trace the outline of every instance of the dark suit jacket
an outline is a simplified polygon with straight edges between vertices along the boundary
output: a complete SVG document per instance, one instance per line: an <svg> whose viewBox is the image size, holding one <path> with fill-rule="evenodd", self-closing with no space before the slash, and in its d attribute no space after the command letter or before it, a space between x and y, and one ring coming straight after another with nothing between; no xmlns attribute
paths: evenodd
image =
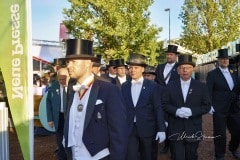
<svg viewBox="0 0 240 160"><path fill-rule="evenodd" d="M109 74L102 74L101 77L105 79L111 83L114 84L116 84L116 82L115 78L110 77Z"/></svg>
<svg viewBox="0 0 240 160"><path fill-rule="evenodd" d="M169 131L168 138L171 140L177 140L178 136L184 133L186 133L186 135L191 136L201 132L202 130L202 115L206 113L210 110L211 105L206 85L196 80L192 79L190 84L188 93L186 98L186 102L184 102L180 81L180 77L179 79L172 81L168 84L166 88L166 92L163 95L163 105L164 109L169 115L169 128L168 126ZM188 107L190 108L192 112L192 116L187 119L185 118L180 118L176 116L176 110L182 107ZM197 139L200 135L196 136L197 137L189 138L182 139L191 142L195 141L199 139Z"/></svg>
<svg viewBox="0 0 240 160"><path fill-rule="evenodd" d="M230 72L231 75L234 83L234 87L232 91L230 89L226 80L224 76L219 68L216 68L208 73L207 78L207 84L209 91L210 97L212 102L212 106L214 107L215 112L225 113L232 112L237 112L239 111L239 107L236 106L236 102L239 94L240 89L240 85L238 77L237 72Z"/></svg>
<svg viewBox="0 0 240 160"><path fill-rule="evenodd" d="M108 148L110 152L110 160L124 160L125 158L127 142L127 138L126 131L127 127L126 120L126 114L125 109L120 91L116 86L108 82L102 81L95 75L94 80L89 97L85 119L83 136L82 140L91 155L93 156L100 151L106 148ZM76 81L69 81L72 83L69 83L67 97L68 95L67 107L68 105L66 116L65 124L64 128L65 146L67 146L68 142L69 115L70 108L72 104L75 91L73 91L72 86L76 84ZM103 103L96 105L96 100L101 100ZM99 113L103 116L101 119L97 118Z"/></svg>
<svg viewBox="0 0 240 160"><path fill-rule="evenodd" d="M130 134L133 128L134 122L134 116L136 116L136 125L139 137L148 137L153 136L158 132L165 132L164 115L164 113L161 105L160 90L159 85L153 81L146 79L144 79L142 88L136 107L134 107L131 94L131 81L128 81L122 84L122 91L123 97L125 101L127 113L128 131L129 135Z"/></svg>
<svg viewBox="0 0 240 160"><path fill-rule="evenodd" d="M164 76L163 74L166 63L162 64L159 64L156 69L155 71L156 75L155 81L160 85L166 86L165 79L164 81ZM173 67L171 71L171 74L168 82L172 81L179 78L179 74L177 73L177 69L176 65L178 63L175 63L175 65Z"/></svg>
<svg viewBox="0 0 240 160"><path fill-rule="evenodd" d="M116 81L114 82L116 86L117 85L121 90L121 86L122 86L118 78L118 75L114 80ZM131 78L127 73L126 77L126 81L132 80L131 79Z"/></svg>
<svg viewBox="0 0 240 160"><path fill-rule="evenodd" d="M54 81L51 86L51 87L48 88L48 93L46 101L47 113L47 122L54 121L54 125L56 130L57 130L58 126L59 115L61 106L61 100L60 85L58 81Z"/></svg>

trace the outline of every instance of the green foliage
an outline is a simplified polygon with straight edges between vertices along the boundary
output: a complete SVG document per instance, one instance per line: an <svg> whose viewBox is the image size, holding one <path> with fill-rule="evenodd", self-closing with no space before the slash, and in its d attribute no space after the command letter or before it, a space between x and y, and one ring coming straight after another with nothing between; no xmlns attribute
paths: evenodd
<svg viewBox="0 0 240 160"><path fill-rule="evenodd" d="M162 30L154 25L149 24L150 21L148 7L154 2L151 0L110 0L106 1L100 0L68 0L71 4L71 8L68 9L64 9L63 14L64 12L65 18L64 23L68 29L70 33L74 38L78 38L89 39L94 40L95 45L95 52L102 53L104 58L109 59L123 58L126 59L130 53L141 53L146 56L151 58L154 63L156 63L156 59L157 37L158 33Z"/></svg>
<svg viewBox="0 0 240 160"><path fill-rule="evenodd" d="M229 42L239 38L240 28L240 17L239 19L240 11L240 5L238 0L185 0L180 17L184 25L183 28L183 32L181 36L181 43L187 48L198 54L203 54L216 49L220 48L225 45Z"/></svg>

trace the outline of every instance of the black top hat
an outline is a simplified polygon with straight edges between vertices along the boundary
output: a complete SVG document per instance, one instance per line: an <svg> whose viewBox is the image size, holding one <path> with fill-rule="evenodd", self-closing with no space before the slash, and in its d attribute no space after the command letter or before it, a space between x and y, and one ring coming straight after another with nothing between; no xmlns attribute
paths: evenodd
<svg viewBox="0 0 240 160"><path fill-rule="evenodd" d="M116 61L114 60L110 60L107 66L107 67L114 66L115 68L116 64Z"/></svg>
<svg viewBox="0 0 240 160"><path fill-rule="evenodd" d="M97 57L95 57L92 51L93 43L93 41L81 39L68 39L66 42L66 59L83 59L95 61L97 60Z"/></svg>
<svg viewBox="0 0 240 160"><path fill-rule="evenodd" d="M229 58L228 53L228 49L219 49L218 52L218 56L215 58Z"/></svg>
<svg viewBox="0 0 240 160"><path fill-rule="evenodd" d="M116 66L114 67L116 67L126 66L124 67L128 66L124 63L124 59L116 59L115 62L116 62Z"/></svg>
<svg viewBox="0 0 240 160"><path fill-rule="evenodd" d="M146 66L144 70L143 74L149 74L156 75L155 71L155 67L151 66Z"/></svg>
<svg viewBox="0 0 240 160"><path fill-rule="evenodd" d="M179 54L177 66L183 65L184 64L188 64L193 66L194 68L195 66L195 64L192 60L192 55L184 54L180 55Z"/></svg>
<svg viewBox="0 0 240 160"><path fill-rule="evenodd" d="M66 59L64 58L57 58L59 59L54 59L53 65L57 66L56 65L62 66L66 65Z"/></svg>
<svg viewBox="0 0 240 160"><path fill-rule="evenodd" d="M97 60L94 62L93 63L93 67L100 67L101 65L101 61L102 55L98 54L96 56Z"/></svg>
<svg viewBox="0 0 240 160"><path fill-rule="evenodd" d="M177 52L178 46L172 45L168 45L168 49L164 52L168 53L172 53L179 54L179 52Z"/></svg>
<svg viewBox="0 0 240 160"><path fill-rule="evenodd" d="M146 67L145 58L145 56L140 54L132 53L134 54L130 54L126 63L129 65L134 65Z"/></svg>

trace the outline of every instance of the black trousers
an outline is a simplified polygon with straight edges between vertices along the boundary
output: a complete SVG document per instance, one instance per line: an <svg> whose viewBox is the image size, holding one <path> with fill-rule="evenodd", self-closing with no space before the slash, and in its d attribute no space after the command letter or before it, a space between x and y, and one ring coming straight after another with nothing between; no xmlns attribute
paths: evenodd
<svg viewBox="0 0 240 160"><path fill-rule="evenodd" d="M67 154L66 156L65 150L62 143L63 139L63 135L64 121L64 115L63 113L59 113L58 130L57 128L56 134L57 142L58 150L57 152L58 160L66 160L67 158Z"/></svg>
<svg viewBox="0 0 240 160"><path fill-rule="evenodd" d="M73 160L71 148L67 147L69 148L66 148L67 158L67 160ZM99 159L100 160L110 160L110 156L106 156L106 157Z"/></svg>
<svg viewBox="0 0 240 160"><path fill-rule="evenodd" d="M215 139L214 137L215 152L215 157L224 157L226 150L226 129L228 128L229 131L231 135L231 139L229 143L229 149L230 151L234 151L237 150L238 147L240 142L240 113L230 114L214 113L213 116L213 123L214 135Z"/></svg>
<svg viewBox="0 0 240 160"><path fill-rule="evenodd" d="M155 156L155 152L153 148L154 147L156 147L155 135L150 137L139 137L138 133L137 132L136 126L134 126L132 131L129 137L127 149L127 160L153 160Z"/></svg>
<svg viewBox="0 0 240 160"><path fill-rule="evenodd" d="M187 143L183 141L170 141L171 153L172 160L197 160L198 158L197 151L199 144L199 142L189 143Z"/></svg>

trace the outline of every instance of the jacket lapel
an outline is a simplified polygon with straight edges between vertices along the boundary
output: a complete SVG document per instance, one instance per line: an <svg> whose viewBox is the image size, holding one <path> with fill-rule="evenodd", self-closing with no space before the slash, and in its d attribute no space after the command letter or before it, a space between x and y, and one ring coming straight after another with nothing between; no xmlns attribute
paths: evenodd
<svg viewBox="0 0 240 160"><path fill-rule="evenodd" d="M145 80L144 78L143 83L140 93L136 106L137 108L139 105L140 104L146 104L142 101L145 101L145 97L148 95L145 95L149 92L147 92L148 88L147 90L148 84L148 83L146 79Z"/></svg>
<svg viewBox="0 0 240 160"><path fill-rule="evenodd" d="M65 114L69 114L71 105L72 105L73 100L75 92L73 89L73 85L75 85L77 81L76 80L72 80L72 78L69 82L68 86L67 95L67 103L66 107L67 105L66 111L67 113Z"/></svg>
<svg viewBox="0 0 240 160"><path fill-rule="evenodd" d="M100 86L99 88L98 82L95 78L90 92L90 93L88 101L86 113L85 118L84 126L84 130L86 129L89 123L93 113L95 104L98 96L99 90Z"/></svg>
<svg viewBox="0 0 240 160"><path fill-rule="evenodd" d="M127 92L124 94L128 95L126 96L130 98L125 99L129 102L127 103L130 104L133 108L134 106L131 93L131 84L132 86L131 81L127 81L126 88L127 88Z"/></svg>
<svg viewBox="0 0 240 160"><path fill-rule="evenodd" d="M185 105L186 104L188 99L191 97L191 93L193 92L194 81L192 78L190 84L186 97Z"/></svg>
<svg viewBox="0 0 240 160"><path fill-rule="evenodd" d="M180 79L180 77L177 81L177 82L175 86L177 94L180 98L182 103L184 103L184 99L183 95L182 90Z"/></svg>
<svg viewBox="0 0 240 160"><path fill-rule="evenodd" d="M222 77L218 79L220 80L223 79L223 81L221 81L225 84L225 88L226 86L230 91L230 88L226 79L221 70L218 68L218 72L219 76L220 76ZM232 75L231 76L233 79Z"/></svg>

